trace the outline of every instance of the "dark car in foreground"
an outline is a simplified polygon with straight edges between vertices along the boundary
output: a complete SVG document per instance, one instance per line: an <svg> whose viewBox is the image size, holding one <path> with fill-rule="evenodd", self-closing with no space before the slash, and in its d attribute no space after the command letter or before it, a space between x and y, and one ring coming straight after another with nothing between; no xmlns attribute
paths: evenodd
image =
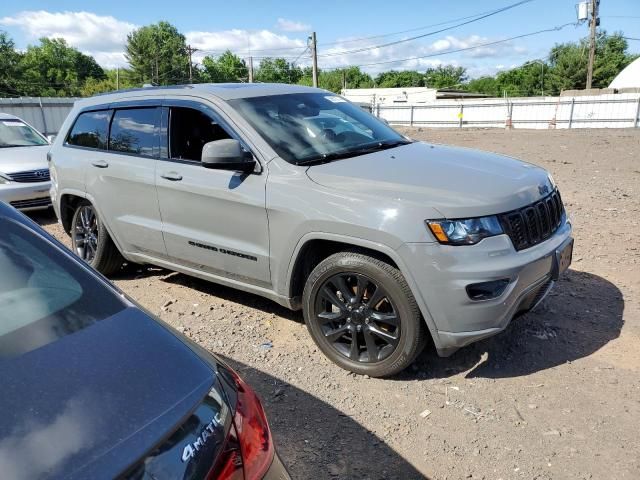
<svg viewBox="0 0 640 480"><path fill-rule="evenodd" d="M0 201L0 382L0 479L66 478L83 479L121 478L140 479L285 479L290 478L276 453L266 417L258 397L233 370L143 310L24 215Z"/></svg>

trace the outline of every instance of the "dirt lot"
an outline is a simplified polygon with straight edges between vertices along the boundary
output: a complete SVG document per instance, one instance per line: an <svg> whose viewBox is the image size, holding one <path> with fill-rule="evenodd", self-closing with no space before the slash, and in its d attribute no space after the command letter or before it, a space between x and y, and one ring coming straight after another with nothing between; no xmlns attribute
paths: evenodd
<svg viewBox="0 0 640 480"><path fill-rule="evenodd" d="M411 369L394 379L380 380L350 375L329 362L314 346L298 313L292 313L267 300L160 269L131 270L115 279L116 284L154 313L207 348L223 356L247 378L263 397L279 450L295 478L341 478L534 479L640 479L640 241L640 131L622 130L579 131L423 130L409 131L414 138L490 150L520 157L549 169L558 183L575 226L576 247L573 267L537 311L517 320L503 334L464 349L446 360L426 351ZM69 243L51 216L34 215L49 231Z"/></svg>

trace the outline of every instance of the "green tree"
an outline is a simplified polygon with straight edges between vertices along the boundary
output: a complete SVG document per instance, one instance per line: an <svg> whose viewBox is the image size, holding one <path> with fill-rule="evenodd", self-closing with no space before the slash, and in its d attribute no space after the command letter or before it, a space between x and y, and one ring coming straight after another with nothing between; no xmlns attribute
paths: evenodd
<svg viewBox="0 0 640 480"><path fill-rule="evenodd" d="M451 65L440 65L434 68L428 68L425 73L425 86L436 89L457 87L467 80L466 68L462 67L458 67Z"/></svg>
<svg viewBox="0 0 640 480"><path fill-rule="evenodd" d="M21 73L16 85L23 95L36 96L75 96L80 94L82 86L89 77L100 80L106 78L103 70L92 57L83 54L74 48L68 46L64 39L52 39L42 38L39 46L29 46L20 60L19 69Z"/></svg>
<svg viewBox="0 0 640 480"><path fill-rule="evenodd" d="M216 58L207 55L202 62L202 71L199 78L203 81L217 83L246 81L248 78L248 69L244 61L227 49L220 57Z"/></svg>
<svg viewBox="0 0 640 480"><path fill-rule="evenodd" d="M303 77L303 72L301 68L283 58L263 58L260 63L259 66L254 75L255 81L266 83L283 83L296 84Z"/></svg>
<svg viewBox="0 0 640 480"><path fill-rule="evenodd" d="M495 77L489 76L484 76L468 81L464 88L470 92L486 94L492 96L500 96L501 94L498 83Z"/></svg>
<svg viewBox="0 0 640 480"><path fill-rule="evenodd" d="M134 81L131 71L126 69L120 68L119 70L113 69L109 70L105 70L106 77L104 79L88 78L82 87L80 93L83 96L90 96L102 93L141 86L141 84Z"/></svg>
<svg viewBox="0 0 640 480"><path fill-rule="evenodd" d="M174 26L167 22L161 22L139 28L128 35L125 56L131 67L136 82L163 85L182 83L189 80L189 61L185 37Z"/></svg>
<svg viewBox="0 0 640 480"><path fill-rule="evenodd" d="M19 95L20 92L16 85L16 80L19 76L19 64L22 56L15 50L15 44L5 31L0 31L0 96L7 95Z"/></svg>
<svg viewBox="0 0 640 480"><path fill-rule="evenodd" d="M588 38L577 42L558 44L552 48L549 58L550 67L548 82L550 93L557 94L563 90L574 89L585 89L588 64ZM596 55L592 86L596 88L606 88L619 72L634 60L635 56L628 53L628 43L621 33L609 35L604 31L599 31L596 40Z"/></svg>
<svg viewBox="0 0 640 480"><path fill-rule="evenodd" d="M347 88L370 88L375 86L371 76L361 71L359 67L354 66L345 68L327 71L318 71L318 86L323 89L331 91L339 94L345 84ZM300 85L312 86L312 69L308 67L303 70L302 75L298 82Z"/></svg>
<svg viewBox="0 0 640 480"><path fill-rule="evenodd" d="M425 75L417 71L413 71L409 70L405 71L396 71L392 70L390 71L382 72L376 77L375 82L376 86L381 88L414 87L421 87L425 86Z"/></svg>

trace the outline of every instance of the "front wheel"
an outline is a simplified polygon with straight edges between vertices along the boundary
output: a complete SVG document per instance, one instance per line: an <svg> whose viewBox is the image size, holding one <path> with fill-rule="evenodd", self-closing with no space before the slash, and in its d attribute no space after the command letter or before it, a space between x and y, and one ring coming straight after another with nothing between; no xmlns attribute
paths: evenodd
<svg viewBox="0 0 640 480"><path fill-rule="evenodd" d="M303 295L303 305L305 322L312 337L324 354L341 367L352 372L377 377L389 376L404 370L424 348L426 337L425 327L419 309L404 277L398 269L378 259L355 252L342 252L333 255L322 261L311 273L306 283Z"/></svg>
<svg viewBox="0 0 640 480"><path fill-rule="evenodd" d="M98 271L107 276L114 273L120 269L124 260L98 216L94 206L88 202L84 201L76 208L72 221L70 233L71 235L72 249L76 255Z"/></svg>

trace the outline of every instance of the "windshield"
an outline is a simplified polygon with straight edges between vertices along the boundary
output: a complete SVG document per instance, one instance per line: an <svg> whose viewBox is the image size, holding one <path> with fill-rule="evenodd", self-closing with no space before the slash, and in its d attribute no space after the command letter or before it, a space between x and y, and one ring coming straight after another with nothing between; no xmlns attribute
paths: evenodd
<svg viewBox="0 0 640 480"><path fill-rule="evenodd" d="M279 156L290 163L301 164L347 157L368 153L375 150L410 143L407 139L373 116L339 96L327 93L301 93L237 99L228 102L242 114Z"/></svg>
<svg viewBox="0 0 640 480"><path fill-rule="evenodd" d="M36 146L47 145L48 143L46 139L41 136L38 132L28 125L18 119L4 119L0 121L0 147L13 147Z"/></svg>
<svg viewBox="0 0 640 480"><path fill-rule="evenodd" d="M124 309L125 305L118 297L85 269L60 252L33 230L15 221L0 216L0 358L19 355L43 346L89 326Z"/></svg>

